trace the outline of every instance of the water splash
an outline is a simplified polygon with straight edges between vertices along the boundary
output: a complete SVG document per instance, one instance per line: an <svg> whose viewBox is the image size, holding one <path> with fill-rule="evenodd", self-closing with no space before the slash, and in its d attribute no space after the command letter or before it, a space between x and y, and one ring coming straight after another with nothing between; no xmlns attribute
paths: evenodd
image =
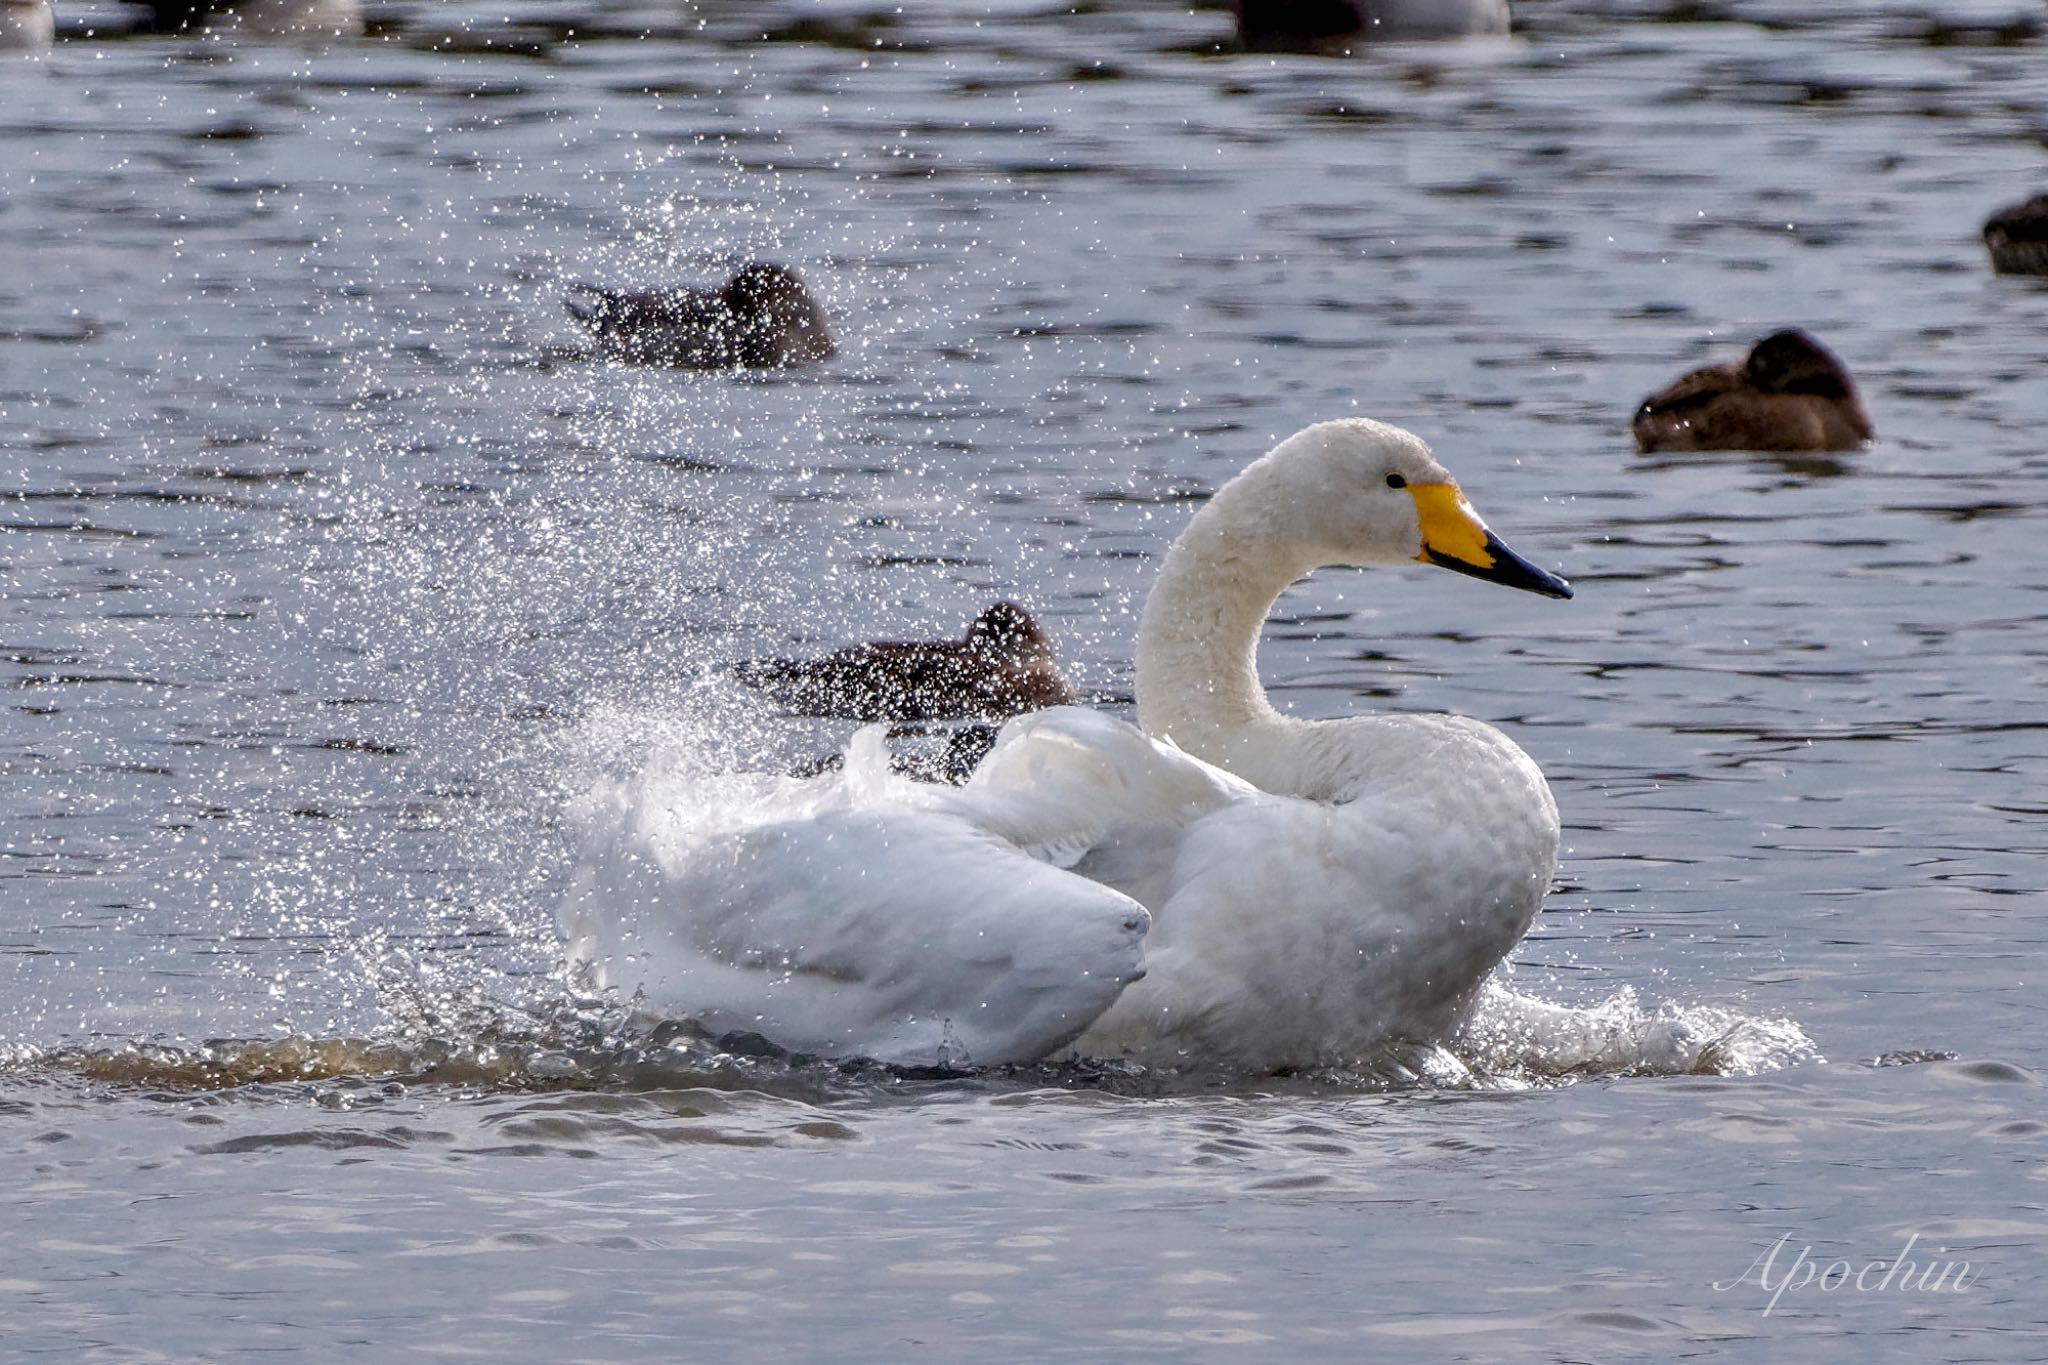
<svg viewBox="0 0 2048 1365"><path fill-rule="evenodd" d="M1633 988L1624 988L1600 1004L1585 1008L1559 1005L1518 994L1496 981L1488 982L1474 1011L1451 1051L1477 1075L1534 1080L1594 1075L1752 1075L1823 1059L1813 1041L1792 1020L1750 1016L1725 1007L1671 1002L1646 1007Z"/></svg>
<svg viewBox="0 0 2048 1365"><path fill-rule="evenodd" d="M493 1026L453 1036L323 1037L296 1035L273 1039L218 1039L187 1045L136 1040L55 1048L18 1045L0 1050L0 1073L26 1078L75 1079L113 1088L186 1092L277 1090L344 1106L360 1093L430 1087L461 1092L748 1090L815 1103L933 1090L1020 1092L1049 1088L1094 1091L1136 1098L1215 1094L1220 1078L1195 1068L1162 1071L1119 1061L1079 1058L978 1070L962 1066L890 1067L864 1060L826 1061L791 1053L754 1033L710 1034L686 1022L666 1021L585 1001L544 1020L507 1013ZM1391 1046L1351 1067L1280 1077L1232 1077L1227 1088L1251 1094L1283 1090L1327 1094L1421 1091L1516 1091L1605 1076L1749 1076L1822 1060L1812 1041L1791 1021L1746 1016L1720 1007L1669 1005L1647 1009L1627 990L1591 1010L1570 1010L1492 988L1471 1029L1446 1046Z"/></svg>

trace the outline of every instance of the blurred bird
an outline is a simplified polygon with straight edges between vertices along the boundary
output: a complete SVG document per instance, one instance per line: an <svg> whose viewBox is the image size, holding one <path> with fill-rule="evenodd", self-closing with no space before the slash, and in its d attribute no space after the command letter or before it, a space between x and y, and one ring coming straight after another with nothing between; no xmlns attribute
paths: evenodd
<svg viewBox="0 0 2048 1365"><path fill-rule="evenodd" d="M1343 55L1356 46L1373 42L1507 34L1511 28L1508 0L1235 0L1240 45L1247 51Z"/></svg>
<svg viewBox="0 0 2048 1365"><path fill-rule="evenodd" d="M140 0L149 13L147 28L154 33L236 34L263 37L355 36L362 32L363 22L359 0Z"/></svg>
<svg viewBox="0 0 2048 1365"><path fill-rule="evenodd" d="M569 286L584 297L565 300L568 312L589 332L606 355L633 363L699 369L780 368L828 358L837 351L826 316L795 271L775 263L757 262L745 266L721 289L666 288L626 292L579 283Z"/></svg>
<svg viewBox="0 0 2048 1365"><path fill-rule="evenodd" d="M1848 371L1834 355L1802 330L1782 330L1759 341L1741 364L1726 364L1694 370L1643 401L1633 417L1633 433L1641 452L1731 450L1790 452L1842 451L1855 448L1872 437L1872 424Z"/></svg>
<svg viewBox="0 0 2048 1365"><path fill-rule="evenodd" d="M51 44L55 31L54 18L49 0L0 0L0 52L40 52Z"/></svg>
<svg viewBox="0 0 2048 1365"><path fill-rule="evenodd" d="M1983 235L1995 273L2011 275L2048 275L2048 194L2042 194L2001 210L1985 223Z"/></svg>

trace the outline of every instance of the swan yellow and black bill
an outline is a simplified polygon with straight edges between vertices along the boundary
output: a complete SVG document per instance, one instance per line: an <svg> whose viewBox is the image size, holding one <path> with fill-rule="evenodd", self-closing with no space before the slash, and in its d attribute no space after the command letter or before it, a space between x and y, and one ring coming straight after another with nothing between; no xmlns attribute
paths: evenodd
<svg viewBox="0 0 2048 1365"><path fill-rule="evenodd" d="M1556 598L1571 598L1575 592L1565 580L1523 559L1504 544L1486 526L1454 483L1410 484L1408 490L1417 505L1423 547L1417 559L1484 580Z"/></svg>

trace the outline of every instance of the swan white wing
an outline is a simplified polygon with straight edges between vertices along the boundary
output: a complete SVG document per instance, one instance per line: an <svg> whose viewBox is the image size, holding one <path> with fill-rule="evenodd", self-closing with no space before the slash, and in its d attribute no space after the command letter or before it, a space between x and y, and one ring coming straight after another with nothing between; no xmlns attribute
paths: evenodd
<svg viewBox="0 0 2048 1365"><path fill-rule="evenodd" d="M684 840L664 838L659 809L604 821L584 856L562 916L573 956L590 965L598 984L641 994L650 1007L721 1030L752 1029L793 1050L832 1056L862 1055L897 1063L995 1064L1039 1059L1069 1043L1141 972L1146 912L1126 895L1033 859L996 836L944 812L891 808L843 810Z"/></svg>
<svg viewBox="0 0 2048 1365"><path fill-rule="evenodd" d="M964 789L935 795L933 800L1020 848L1062 867L1071 866L1125 832L1144 829L1178 829L1204 814L1257 795L1252 785L1110 716L1081 708L1062 706L1009 722Z"/></svg>
<svg viewBox="0 0 2048 1365"><path fill-rule="evenodd" d="M1078 863L1076 871L1112 881L1139 896L1154 913L1146 980L1135 984L1077 1041L1077 1051L1164 1064L1200 1063L1252 1069L1350 1064L1385 1041L1433 1041L1455 1027L1474 989L1521 936L1547 888L1549 864L1503 842L1464 838L1425 805L1325 803L1257 793L1195 820L1177 833L1153 831L1128 849L1114 839Z"/></svg>

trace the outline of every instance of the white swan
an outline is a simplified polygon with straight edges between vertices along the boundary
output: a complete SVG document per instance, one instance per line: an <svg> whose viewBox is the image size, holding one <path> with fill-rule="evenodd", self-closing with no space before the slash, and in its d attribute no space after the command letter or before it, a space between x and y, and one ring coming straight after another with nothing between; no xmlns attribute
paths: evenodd
<svg viewBox="0 0 2048 1365"><path fill-rule="evenodd" d="M1320 565L1431 563L1551 596L1570 596L1566 583L1515 556L1490 533L1421 440L1391 425L1351 419L1313 426L1288 439L1217 492L1173 546L1144 610L1136 659L1141 731L1089 711L1065 707L1014 720L964 789L925 788L872 775L857 753L837 786L784 787L713 831L669 798L619 790L598 820L564 916L573 950L604 984L640 990L650 1005L820 1053L988 1063L1037 1059L1061 1048L1159 1063L1265 1070L1356 1061L1386 1041L1437 1041L1455 1030L1489 972L1523 934L1552 878L1560 829L1542 773L1504 734L1451 716L1373 716L1310 723L1279 716L1257 682L1255 654L1264 614L1285 586Z"/></svg>

